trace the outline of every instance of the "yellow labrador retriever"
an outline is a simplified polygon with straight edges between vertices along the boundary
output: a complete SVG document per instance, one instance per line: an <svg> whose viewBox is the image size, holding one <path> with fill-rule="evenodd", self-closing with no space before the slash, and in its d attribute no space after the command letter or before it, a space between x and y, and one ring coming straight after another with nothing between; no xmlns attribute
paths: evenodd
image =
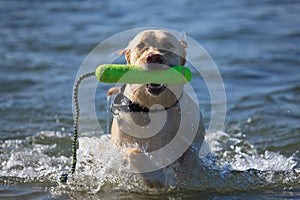
<svg viewBox="0 0 300 200"><path fill-rule="evenodd" d="M134 163L134 154L141 152L152 152L161 149L169 144L180 131L184 134L189 132L196 131L195 137L190 142L189 146L178 158L176 162L181 167L175 171L180 174L186 174L197 162L198 158L198 154L204 138L204 127L201 120L201 114L198 108L198 104L192 100L184 89L184 85L172 85L147 83L145 84L127 84L120 88L116 87L110 89L106 95L116 94L115 98L112 104L112 109L114 117L111 129L111 138L114 144L126 149L127 155L130 161L138 168L138 164ZM134 38L122 52L124 54L128 64L140 66L146 70L163 70L171 67L185 64L186 53L185 49L187 46L186 42L177 40L175 36L166 31L160 30L148 30L140 33ZM164 184L164 175L161 168L151 172L141 173L148 185L155 187L162 187ZM184 111L181 104L186 105ZM197 124L193 124L198 117ZM185 142L183 137L181 142ZM164 160L169 158L160 158Z"/></svg>

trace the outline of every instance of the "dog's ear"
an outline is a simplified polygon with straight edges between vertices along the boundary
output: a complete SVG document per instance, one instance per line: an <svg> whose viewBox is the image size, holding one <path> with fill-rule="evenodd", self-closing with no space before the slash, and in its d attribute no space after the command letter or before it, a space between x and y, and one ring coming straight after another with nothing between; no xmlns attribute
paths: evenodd
<svg viewBox="0 0 300 200"><path fill-rule="evenodd" d="M186 62L186 59L185 58L181 58L181 66L184 66Z"/></svg>
<svg viewBox="0 0 300 200"><path fill-rule="evenodd" d="M130 64L130 50L126 48L122 50L120 50L117 52L121 55L125 55L125 58L127 62L127 64Z"/></svg>
<svg viewBox="0 0 300 200"><path fill-rule="evenodd" d="M188 47L187 42L183 40L179 40L179 43L185 48L187 48ZM186 60L187 59L183 58L181 60L181 65L184 66L186 62Z"/></svg>
<svg viewBox="0 0 300 200"><path fill-rule="evenodd" d="M187 42L183 40L179 40L179 43L185 48L187 48L188 47Z"/></svg>

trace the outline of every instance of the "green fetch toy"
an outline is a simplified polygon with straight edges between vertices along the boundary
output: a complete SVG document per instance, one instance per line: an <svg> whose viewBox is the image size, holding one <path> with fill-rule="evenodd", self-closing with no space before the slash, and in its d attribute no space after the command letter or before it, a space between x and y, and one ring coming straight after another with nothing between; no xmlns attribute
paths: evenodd
<svg viewBox="0 0 300 200"><path fill-rule="evenodd" d="M95 76L99 82L110 83L135 84L144 84L148 83L163 84L169 84L178 85L185 84L190 82L192 78L192 74L188 67L180 66L176 66L161 70L145 70L140 66L120 64L105 64L98 66L95 72L89 72L82 75L78 78L74 86L73 92L74 108L75 115L74 116L74 130L72 146L72 165L70 171L72 175L75 171L77 159L76 152L78 145L78 130L79 114L78 92L79 86L82 80L91 76ZM62 174L60 178L59 177L60 182L65 183L67 182L68 174Z"/></svg>
<svg viewBox="0 0 300 200"><path fill-rule="evenodd" d="M98 81L106 83L113 83L136 84L150 83L163 84L173 84L175 85L187 83L191 81L192 75L191 71L187 67L179 66L175 66L168 69L162 70L144 70L139 66L132 65L114 64L106 64L98 66L96 70L95 74Z"/></svg>

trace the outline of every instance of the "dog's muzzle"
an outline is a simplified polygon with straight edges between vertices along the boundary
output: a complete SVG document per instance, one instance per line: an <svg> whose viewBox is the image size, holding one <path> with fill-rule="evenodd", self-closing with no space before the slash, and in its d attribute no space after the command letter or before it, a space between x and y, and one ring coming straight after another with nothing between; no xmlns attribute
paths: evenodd
<svg viewBox="0 0 300 200"><path fill-rule="evenodd" d="M167 87L162 84L149 83L147 85L146 84L147 90L150 94L154 96L159 96L157 95L161 94L165 89Z"/></svg>

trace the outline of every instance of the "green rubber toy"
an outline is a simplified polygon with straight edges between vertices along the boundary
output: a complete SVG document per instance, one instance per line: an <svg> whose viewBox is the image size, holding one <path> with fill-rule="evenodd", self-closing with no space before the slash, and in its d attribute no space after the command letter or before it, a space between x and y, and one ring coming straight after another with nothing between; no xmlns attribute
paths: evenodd
<svg viewBox="0 0 300 200"><path fill-rule="evenodd" d="M191 82L192 74L188 67L180 66L176 66L168 68L161 70L145 70L139 66L120 64L104 64L99 66L98 66L95 72L88 72L80 76L76 82L73 91L75 116L74 119L74 130L72 148L72 164L70 172L72 174L74 174L76 168L77 158L78 133L79 117L80 110L78 100L78 92L79 86L82 80L89 77L96 76L99 82L110 83L137 84L153 83L158 84L168 84L179 85ZM68 173L63 173L59 179L61 183L66 183L68 178Z"/></svg>
<svg viewBox="0 0 300 200"><path fill-rule="evenodd" d="M192 80L192 74L189 68L182 66L176 66L169 68L165 70L143 70L140 66L120 64L104 64L97 67L95 74L98 81L106 83L111 83L134 84L152 83L159 84L169 84L178 85L188 83Z"/></svg>

